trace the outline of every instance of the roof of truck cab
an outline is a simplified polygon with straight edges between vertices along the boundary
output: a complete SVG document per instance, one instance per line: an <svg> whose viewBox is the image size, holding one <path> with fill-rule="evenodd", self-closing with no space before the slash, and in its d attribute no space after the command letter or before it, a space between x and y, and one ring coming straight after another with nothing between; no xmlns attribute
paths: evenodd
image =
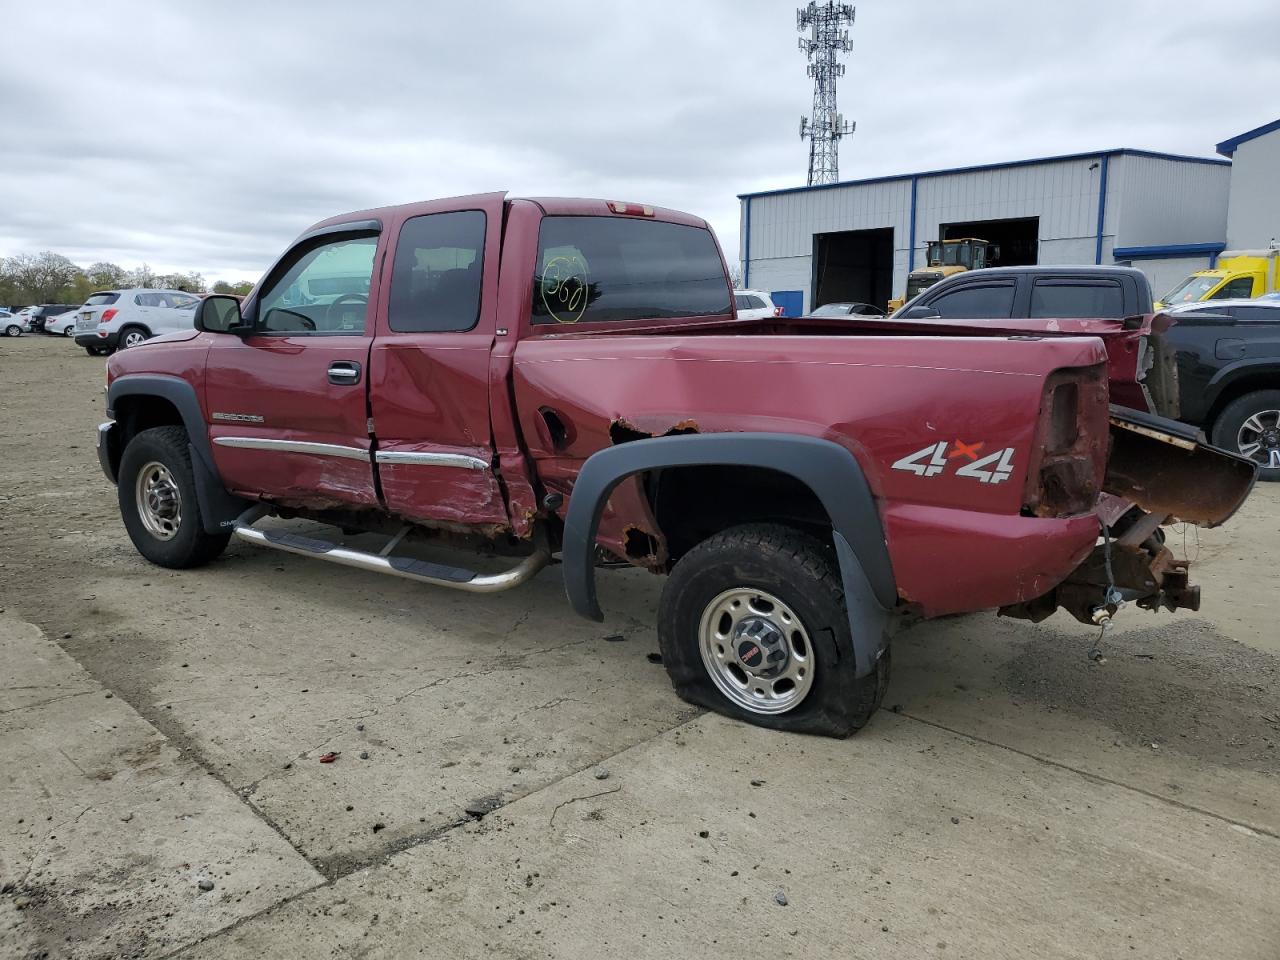
<svg viewBox="0 0 1280 960"><path fill-rule="evenodd" d="M442 204L460 210L468 209L468 204L480 205L498 200L506 202L529 202L538 205L546 215L565 216L610 216L656 220L706 228L706 220L684 212L631 200L558 197L509 197L505 191L419 201L348 212L324 219L307 228L302 235L335 226L351 223L369 223L372 230L387 220L402 219L439 212ZM626 203L629 213L619 213L610 208L610 204Z"/></svg>

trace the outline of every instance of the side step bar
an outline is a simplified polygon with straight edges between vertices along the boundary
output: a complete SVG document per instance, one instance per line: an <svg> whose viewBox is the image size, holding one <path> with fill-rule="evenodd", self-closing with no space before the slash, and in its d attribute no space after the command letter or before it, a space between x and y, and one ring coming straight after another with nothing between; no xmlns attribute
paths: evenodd
<svg viewBox="0 0 1280 960"><path fill-rule="evenodd" d="M346 548L334 543L285 532L258 530L251 525L265 515L262 507L256 506L232 523L232 532L237 538L247 542L287 552L316 558L377 573L387 574L423 583L476 593L495 593L518 586L528 581L550 562L551 557L544 540L539 537L535 551L511 569L495 574L487 574L411 558L393 557Z"/></svg>

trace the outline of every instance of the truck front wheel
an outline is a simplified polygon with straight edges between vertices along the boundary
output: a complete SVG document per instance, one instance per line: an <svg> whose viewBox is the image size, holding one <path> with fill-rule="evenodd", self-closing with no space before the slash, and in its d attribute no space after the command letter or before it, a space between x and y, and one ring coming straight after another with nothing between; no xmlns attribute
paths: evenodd
<svg viewBox="0 0 1280 960"><path fill-rule="evenodd" d="M162 426L141 431L130 440L122 456L118 476L118 499L123 522L132 541L144 558L160 566L180 569L200 566L216 558L226 547L231 534L209 534L205 531L196 494L187 431L179 426Z"/></svg>
<svg viewBox="0 0 1280 960"><path fill-rule="evenodd" d="M887 649L872 674L856 679L851 635L837 563L830 550L810 536L780 525L752 524L729 529L702 542L679 560L663 590L657 628L662 657L677 693L685 700L763 727L837 737L847 737L866 724L883 699L889 676L889 654Z"/></svg>

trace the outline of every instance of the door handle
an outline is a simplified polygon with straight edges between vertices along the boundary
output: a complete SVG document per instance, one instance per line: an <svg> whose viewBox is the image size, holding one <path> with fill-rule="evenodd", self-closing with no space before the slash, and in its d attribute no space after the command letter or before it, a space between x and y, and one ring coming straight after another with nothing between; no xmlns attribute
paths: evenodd
<svg viewBox="0 0 1280 960"><path fill-rule="evenodd" d="M352 361L335 361L328 366L328 382L338 385L352 385L359 382L361 373L360 364Z"/></svg>

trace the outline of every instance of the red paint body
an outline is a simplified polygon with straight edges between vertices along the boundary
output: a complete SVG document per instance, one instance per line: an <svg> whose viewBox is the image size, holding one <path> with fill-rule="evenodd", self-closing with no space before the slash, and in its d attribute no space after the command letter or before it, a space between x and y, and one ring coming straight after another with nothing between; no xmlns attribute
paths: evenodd
<svg viewBox="0 0 1280 960"><path fill-rule="evenodd" d="M1136 361L1145 327L1126 331L1115 321L861 321L856 319L739 321L733 316L539 326L530 322L540 219L545 215L619 216L602 200L511 200L493 194L354 213L316 226L375 219L382 223L364 331L347 336L174 335L114 355L108 376L164 372L195 384L210 436L325 443L367 452L367 458L345 459L214 445L216 464L227 486L238 494L301 509L361 508L425 524L528 536L547 493L570 495L584 459L613 442L610 426L619 421L638 433L777 431L827 438L848 448L861 465L879 505L900 597L927 615L991 607L1035 598L1065 578L1093 547L1099 528L1091 504L1067 516L1028 516L1028 467L1045 441L1039 425L1049 377L1061 371L1086 377L1106 368L1114 399L1145 409ZM388 328L387 313L397 237L405 220L422 214L481 209L487 216L480 317L473 330L450 333L397 333ZM618 487L602 520L599 543L620 556L628 527L653 532L663 557L662 537L638 480ZM1105 388L1082 401L1080 419L1099 484L1107 440ZM482 460L489 469L374 462L374 452L461 454ZM969 462L1008 450L1008 479L990 483L955 473ZM946 468L929 477L893 465L943 441ZM357 385L331 385L325 371L337 360L359 363L364 373ZM697 217L656 208L655 219L707 228ZM549 411L566 427L558 444L543 417ZM215 419L213 413L260 416L261 423Z"/></svg>

